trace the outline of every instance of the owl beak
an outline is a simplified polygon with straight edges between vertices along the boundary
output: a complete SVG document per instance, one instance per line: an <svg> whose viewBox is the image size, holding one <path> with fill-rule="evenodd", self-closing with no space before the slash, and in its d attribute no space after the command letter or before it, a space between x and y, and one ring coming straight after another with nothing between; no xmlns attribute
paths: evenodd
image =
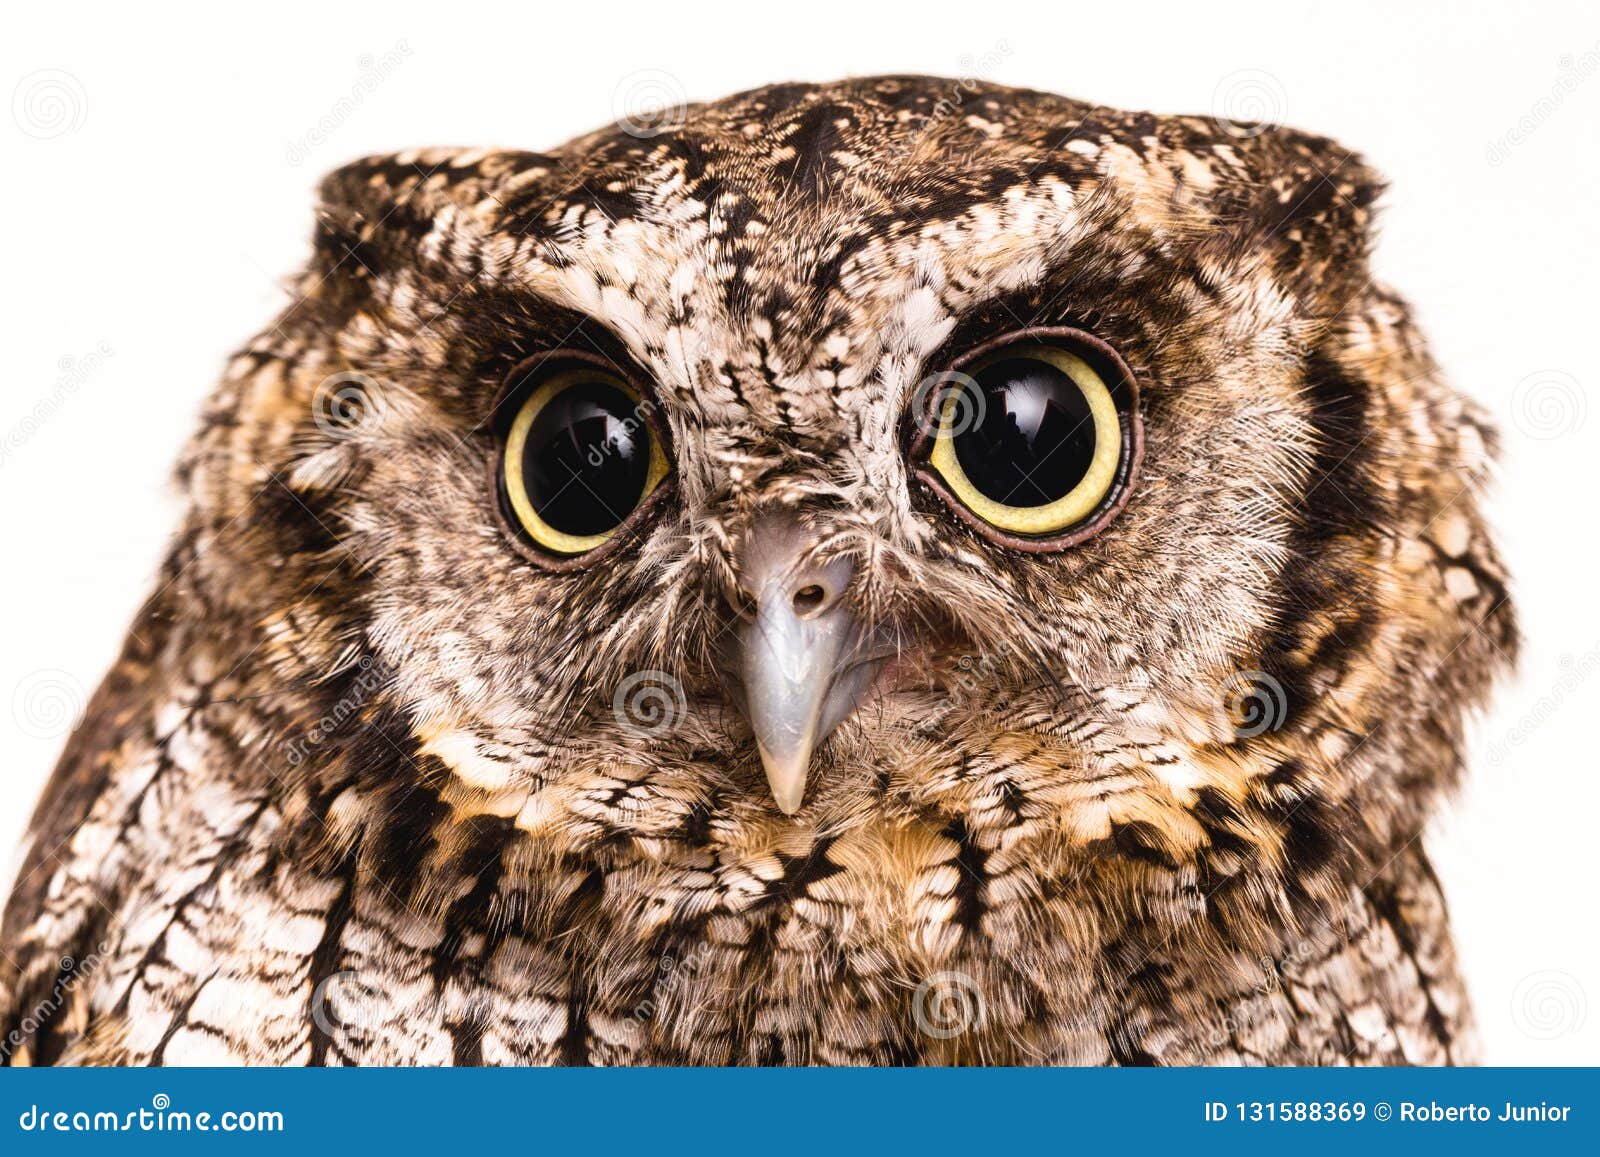
<svg viewBox="0 0 1600 1157"><path fill-rule="evenodd" d="M749 602L737 631L734 660L746 715L776 804L785 814L793 814L801 807L814 750L856 706L871 682L872 664L857 661L859 633L854 615L840 601L854 570L849 560L837 559L821 564L810 561L811 536L790 522L768 520L754 528L740 564L741 585Z"/></svg>

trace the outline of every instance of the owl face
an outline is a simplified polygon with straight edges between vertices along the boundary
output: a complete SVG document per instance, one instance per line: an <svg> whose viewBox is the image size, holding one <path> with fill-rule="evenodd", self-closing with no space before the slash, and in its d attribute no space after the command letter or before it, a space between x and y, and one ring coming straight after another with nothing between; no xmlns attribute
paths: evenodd
<svg viewBox="0 0 1600 1157"><path fill-rule="evenodd" d="M1241 671L1270 679L1292 724L1308 689L1332 686L1355 647L1402 647L1386 536L1400 491L1376 471L1400 439L1434 438L1428 415L1362 374L1386 354L1363 262L1373 177L1330 143L1290 132L1112 112L1037 93L962 84L959 114L947 112L949 81L890 78L766 89L688 110L681 123L644 138L609 129L550 153L428 152L360 162L330 176L305 299L243 358L279 358L294 368L279 391L242 384L268 433L251 446L295 498L273 540L300 609L272 614L274 661L324 677L369 654L384 672L379 721L404 779L423 782L459 815L494 815L552 840L661 839L714 826L839 828L901 816L995 831L1028 823L1090 844L1134 823L1157 845L1182 840L1200 799L1244 801L1247 782L1285 764L1276 733L1242 739L1225 697ZM204 434L190 468L221 523L233 492ZM337 599L305 588L331 563L351 576ZM1394 685L1394 710L1421 711L1426 691Z"/></svg>

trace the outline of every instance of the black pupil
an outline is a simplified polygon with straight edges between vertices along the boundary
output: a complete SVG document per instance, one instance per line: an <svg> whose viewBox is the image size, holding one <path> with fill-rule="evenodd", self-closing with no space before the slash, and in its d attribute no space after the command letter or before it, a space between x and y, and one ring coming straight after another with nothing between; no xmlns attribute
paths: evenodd
<svg viewBox="0 0 1600 1157"><path fill-rule="evenodd" d="M650 469L650 432L639 406L624 391L603 380L580 380L568 386L546 403L533 420L523 449L522 470L528 500L541 518L556 531L577 537L604 534L618 526L640 501Z"/></svg>
<svg viewBox="0 0 1600 1157"><path fill-rule="evenodd" d="M1065 496L1084 478L1095 456L1096 428L1087 399L1068 375L1046 361L1019 355L994 361L972 374L982 398L960 397L955 410L953 442L956 458L971 484L983 495L1008 507L1044 506ZM971 394L970 387L954 385L950 388Z"/></svg>

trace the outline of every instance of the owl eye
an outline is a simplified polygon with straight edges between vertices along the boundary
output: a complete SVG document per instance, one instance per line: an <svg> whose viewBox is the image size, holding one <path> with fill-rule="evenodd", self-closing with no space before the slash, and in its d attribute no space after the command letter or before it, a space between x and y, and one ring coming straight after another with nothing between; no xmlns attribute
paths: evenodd
<svg viewBox="0 0 1600 1157"><path fill-rule="evenodd" d="M923 475L965 520L1002 542L1028 550L1059 549L1083 539L1110 519L1125 499L1140 447L1134 378L1113 351L1089 335L1067 330L1034 330L981 348L933 380L938 384L923 413L924 433L918 449L927 456Z"/></svg>
<svg viewBox="0 0 1600 1157"><path fill-rule="evenodd" d="M619 375L597 366L570 362L550 375L514 382L512 397L521 397L505 435L500 464L501 492L515 524L543 553L565 558L587 554L608 542L657 489L669 473L668 458L650 416L650 408L635 388Z"/></svg>

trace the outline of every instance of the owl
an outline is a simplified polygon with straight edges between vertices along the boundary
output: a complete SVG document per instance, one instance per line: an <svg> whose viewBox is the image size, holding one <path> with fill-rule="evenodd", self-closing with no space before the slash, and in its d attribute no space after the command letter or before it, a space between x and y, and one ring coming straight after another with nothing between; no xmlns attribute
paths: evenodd
<svg viewBox="0 0 1600 1157"><path fill-rule="evenodd" d="M1401 300L1368 273L1377 176L1334 142L1279 127L1135 113L973 81L887 77L774 86L596 132L552 152L432 149L358 161L327 177L295 303L231 360L177 471L187 511L162 573L36 810L4 921L0 1047L11 1064L942 1065L1448 1064L1473 1059L1472 1018L1421 831L1462 770L1463 728L1517 646L1505 576L1477 507L1496 441L1484 414L1444 384Z"/></svg>

